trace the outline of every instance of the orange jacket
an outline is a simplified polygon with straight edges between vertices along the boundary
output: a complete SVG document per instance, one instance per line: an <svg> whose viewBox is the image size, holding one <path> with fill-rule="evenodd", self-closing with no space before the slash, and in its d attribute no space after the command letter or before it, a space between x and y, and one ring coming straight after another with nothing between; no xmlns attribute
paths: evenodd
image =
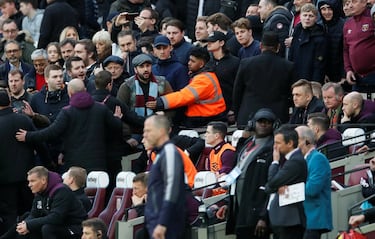
<svg viewBox="0 0 375 239"><path fill-rule="evenodd" d="M178 91L161 96L165 109L171 109L180 107L187 106L187 109L185 113L186 117L209 117L218 115L226 110L226 105L223 97L221 88L219 82L215 73L211 72L204 72L195 76L187 86L182 89Z"/></svg>
<svg viewBox="0 0 375 239"><path fill-rule="evenodd" d="M181 156L183 160L184 170L184 172L186 176L188 181L188 185L192 188L194 184L194 180L195 176L197 173L197 171L194 165L189 157L178 147L176 147ZM154 161L156 156L155 152L152 152L151 157L150 157L152 161Z"/></svg>

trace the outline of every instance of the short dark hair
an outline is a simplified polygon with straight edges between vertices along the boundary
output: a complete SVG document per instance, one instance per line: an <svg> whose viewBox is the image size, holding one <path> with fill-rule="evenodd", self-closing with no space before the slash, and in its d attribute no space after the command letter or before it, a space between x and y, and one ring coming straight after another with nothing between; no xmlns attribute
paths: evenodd
<svg viewBox="0 0 375 239"><path fill-rule="evenodd" d="M20 75L22 80L25 80L23 79L24 75L23 73L20 69L16 68L11 69L8 73L8 75L9 75L13 76L18 74Z"/></svg>
<svg viewBox="0 0 375 239"><path fill-rule="evenodd" d="M96 47L92 40L90 39L81 39L76 42L76 44L80 44L84 45L84 47L88 54L89 53L93 53L92 58L92 59L96 59L97 58L97 54Z"/></svg>
<svg viewBox="0 0 375 239"><path fill-rule="evenodd" d="M178 28L181 32L185 30L185 26L184 26L183 22L177 19L171 19L170 21L166 22L166 26L172 26Z"/></svg>
<svg viewBox="0 0 375 239"><path fill-rule="evenodd" d="M82 227L88 227L92 228L92 229L97 235L100 231L102 237L100 238L104 239L107 238L107 230L108 230L107 226L102 219L98 218L91 218L82 222Z"/></svg>
<svg viewBox="0 0 375 239"><path fill-rule="evenodd" d="M142 183L146 186L147 186L148 174L149 173L141 172L143 173L139 173L133 178L132 182L134 183L136 182L140 182Z"/></svg>
<svg viewBox="0 0 375 239"><path fill-rule="evenodd" d="M1 27L2 30L4 26L4 25L8 24L13 23L16 25L17 29L18 30L19 30L18 26L15 20L8 18L9 19L5 19L2 24Z"/></svg>
<svg viewBox="0 0 375 239"><path fill-rule="evenodd" d="M50 73L50 71L55 70L63 70L61 66L54 64L49 64L49 66L48 64L44 70L44 75L47 79L49 77Z"/></svg>
<svg viewBox="0 0 375 239"><path fill-rule="evenodd" d="M212 126L212 128L214 132L215 133L219 133L220 136L224 139L227 133L227 126L224 122L218 121L215 121L208 123L207 127L208 126Z"/></svg>
<svg viewBox="0 0 375 239"><path fill-rule="evenodd" d="M71 38L66 38L59 43L60 48L68 44L72 45L74 47L76 44L76 40L75 40Z"/></svg>
<svg viewBox="0 0 375 239"><path fill-rule="evenodd" d="M197 46L195 47L193 47L190 52L190 55L200 59L204 60L206 64L210 59L210 56L206 48L201 47Z"/></svg>
<svg viewBox="0 0 375 239"><path fill-rule="evenodd" d="M117 38L127 36L131 36L133 40L137 40L136 39L134 31L130 30L123 30L119 32L117 36Z"/></svg>
<svg viewBox="0 0 375 239"><path fill-rule="evenodd" d="M325 113L321 112L314 112L309 114L307 119L310 120L312 124L316 125L323 130L326 131L329 129L330 122L329 118Z"/></svg>
<svg viewBox="0 0 375 239"><path fill-rule="evenodd" d="M95 75L95 87L98 89L104 89L106 88L108 84L112 82L112 76L110 72L105 70L101 71Z"/></svg>
<svg viewBox="0 0 375 239"><path fill-rule="evenodd" d="M72 62L82 61L84 60L80 57L76 56L71 56L73 57L69 57L66 61L65 63L66 71L71 71L72 67Z"/></svg>
<svg viewBox="0 0 375 239"><path fill-rule="evenodd" d="M283 125L274 132L274 135L280 134L284 136L283 137L285 143L289 143L291 141L293 142L293 146L295 149L298 145L298 134L294 128L290 125Z"/></svg>
<svg viewBox="0 0 375 239"><path fill-rule="evenodd" d="M26 4L30 3L34 9L37 9L38 7L38 1L36 0L19 0L19 3L26 3Z"/></svg>
<svg viewBox="0 0 375 239"><path fill-rule="evenodd" d="M227 16L223 13L218 12L211 15L207 18L206 23L210 23L213 25L217 24L220 28L224 30L228 30L230 27L232 23L232 20Z"/></svg>
<svg viewBox="0 0 375 239"><path fill-rule="evenodd" d="M86 169L80 167L74 166L73 166L69 168L69 176L72 177L75 181L76 185L81 188L83 188L85 186L87 177L87 173Z"/></svg>

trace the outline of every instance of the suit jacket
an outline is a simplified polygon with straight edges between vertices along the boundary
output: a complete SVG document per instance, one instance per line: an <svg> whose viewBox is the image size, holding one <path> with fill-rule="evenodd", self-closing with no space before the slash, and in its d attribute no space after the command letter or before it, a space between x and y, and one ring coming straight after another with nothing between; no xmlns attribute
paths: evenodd
<svg viewBox="0 0 375 239"><path fill-rule="evenodd" d="M302 202L291 204L280 207L279 204L279 196L277 192L278 188L285 185L290 185L302 182L306 182L307 174L307 165L305 160L300 150L296 150L291 156L283 165L277 164L270 164L268 175L269 175L268 182L266 185L266 192L271 193L276 193L274 199L270 202L269 215L270 221L272 226L293 226L300 225L305 226L305 217L304 210Z"/></svg>
<svg viewBox="0 0 375 239"><path fill-rule="evenodd" d="M306 218L307 223L306 228L311 230L322 229L329 231L332 229L332 220L331 197L331 171L328 159L321 153L314 149L308 155L306 159L308 168L308 176L305 191L305 196L304 206Z"/></svg>
<svg viewBox="0 0 375 239"><path fill-rule="evenodd" d="M237 124L241 126L247 125L249 116L255 114L255 112L261 108L270 108L283 123L287 122L289 118L288 109L291 102L291 86L296 80L294 64L278 56L269 50L257 56L243 59L240 64L236 77L233 90L233 106L237 119Z"/></svg>

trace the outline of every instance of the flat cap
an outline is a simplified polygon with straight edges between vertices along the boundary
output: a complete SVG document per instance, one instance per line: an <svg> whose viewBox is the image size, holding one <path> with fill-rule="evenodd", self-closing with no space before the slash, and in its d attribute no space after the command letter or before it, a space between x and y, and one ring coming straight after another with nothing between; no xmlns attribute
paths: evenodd
<svg viewBox="0 0 375 239"><path fill-rule="evenodd" d="M142 54L137 55L132 61L133 66L135 67L143 64L147 62L148 63L152 64L153 62L151 57L146 54L142 53Z"/></svg>
<svg viewBox="0 0 375 239"><path fill-rule="evenodd" d="M111 55L112 56L108 56L103 62L103 66L106 67L109 63L113 62L114 63L118 63L116 64L122 65L124 64L124 60L120 57L119 56Z"/></svg>

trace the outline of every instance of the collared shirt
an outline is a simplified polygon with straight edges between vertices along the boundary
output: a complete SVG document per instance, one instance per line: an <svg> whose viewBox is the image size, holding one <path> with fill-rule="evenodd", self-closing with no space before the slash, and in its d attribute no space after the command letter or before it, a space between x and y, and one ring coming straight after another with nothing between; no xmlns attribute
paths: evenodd
<svg viewBox="0 0 375 239"><path fill-rule="evenodd" d="M285 155L285 159L288 160L289 160L289 159L293 153L297 151L299 149L297 148L294 149Z"/></svg>

